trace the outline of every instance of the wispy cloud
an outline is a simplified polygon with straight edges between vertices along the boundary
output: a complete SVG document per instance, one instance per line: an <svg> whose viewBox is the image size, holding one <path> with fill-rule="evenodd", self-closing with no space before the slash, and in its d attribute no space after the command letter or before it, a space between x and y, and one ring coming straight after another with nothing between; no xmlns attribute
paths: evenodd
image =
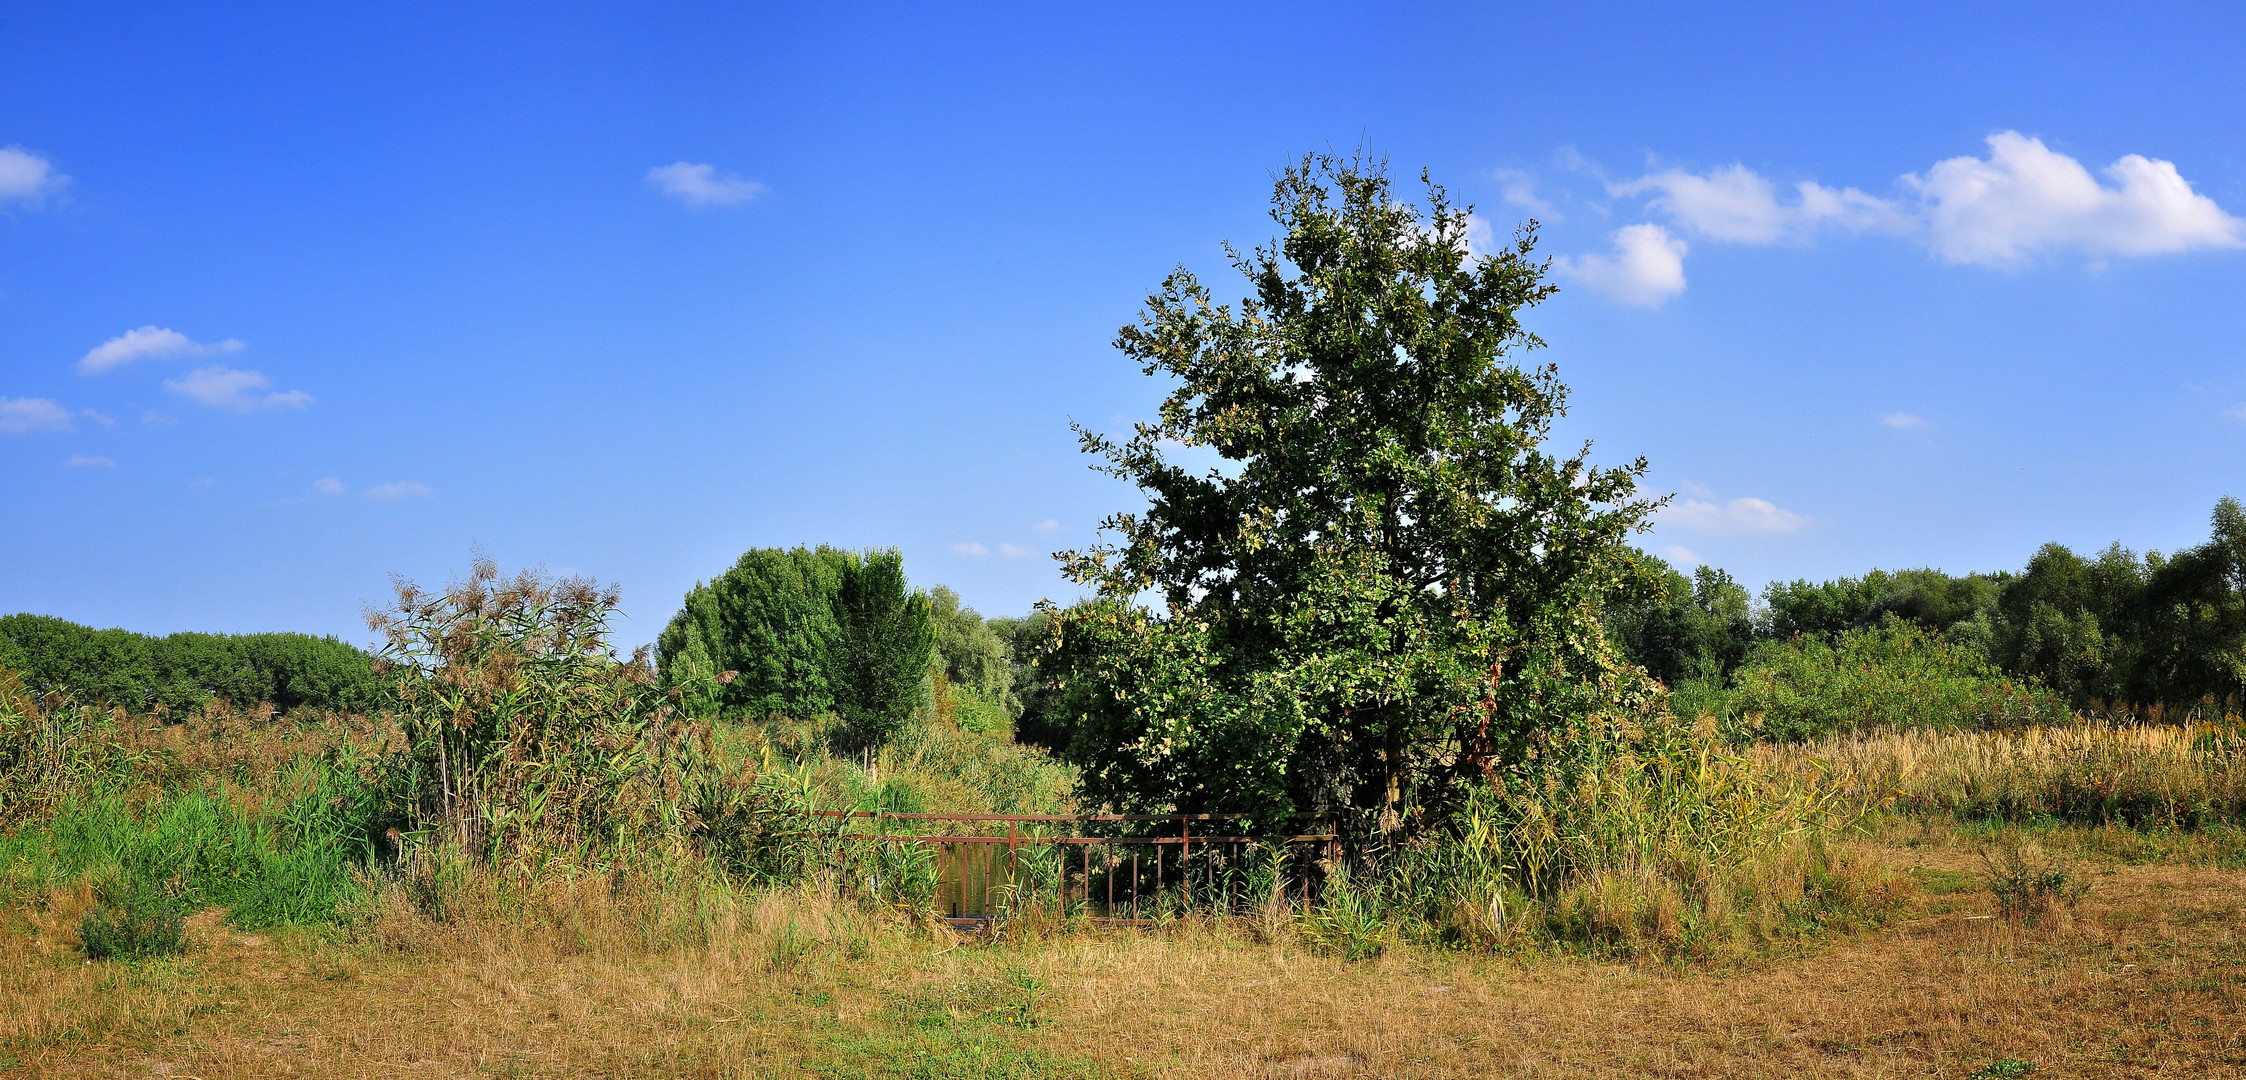
<svg viewBox="0 0 2246 1080"><path fill-rule="evenodd" d="M2226 415L2231 418L2242 421L2246 421L2246 403L2242 403L2226 410Z"/></svg>
<svg viewBox="0 0 2246 1080"><path fill-rule="evenodd" d="M16 435L42 431L65 431L71 428L70 412L54 400L41 398L0 398L0 434Z"/></svg>
<svg viewBox="0 0 2246 1080"><path fill-rule="evenodd" d="M1660 553L1663 558L1680 567L1690 568L1705 564L1704 560L1696 553L1680 545L1670 545L1663 548Z"/></svg>
<svg viewBox="0 0 2246 1080"><path fill-rule="evenodd" d="M1060 524L1057 519L1048 518L1033 525L1033 530L1041 534L1050 535L1056 533L1060 529Z"/></svg>
<svg viewBox="0 0 2246 1080"><path fill-rule="evenodd" d="M1779 507L1762 498L1742 497L1720 502L1691 498L1672 503L1659 512L1658 521L1663 524L1720 535L1751 533L1768 534L1796 532L1810 524L1809 517Z"/></svg>
<svg viewBox="0 0 2246 1080"><path fill-rule="evenodd" d="M312 488L315 493L325 496L340 496L346 492L346 486L340 479L333 477L324 477L314 482Z"/></svg>
<svg viewBox="0 0 2246 1080"><path fill-rule="evenodd" d="M178 424L177 418L152 410L146 410L143 414L142 421L145 425L153 427L166 427Z"/></svg>
<svg viewBox="0 0 2246 1080"><path fill-rule="evenodd" d="M199 476L191 479L188 483L188 489L199 492L209 490L217 485L217 479L207 476Z"/></svg>
<svg viewBox="0 0 2246 1080"><path fill-rule="evenodd" d="M372 499L392 501L428 497L435 495L434 490L426 484L412 481L394 481L377 485L364 492L364 496Z"/></svg>
<svg viewBox="0 0 2246 1080"><path fill-rule="evenodd" d="M1803 240L1821 228L1860 231L1883 228L1901 231L1911 224L1901 207L1853 188L1832 189L1807 180L1796 185L1793 199L1781 201L1772 182L1736 163L1701 175L1674 168L1608 187L1615 195L1650 195L1648 206L1691 234L1723 242L1762 244Z"/></svg>
<svg viewBox="0 0 2246 1080"><path fill-rule="evenodd" d="M92 408L81 409L80 415L84 416L105 427L113 427L118 423L115 419Z"/></svg>
<svg viewBox="0 0 2246 1080"><path fill-rule="evenodd" d="M116 463L111 459L105 456L95 456L73 455L64 462L65 467L74 468L99 467L114 467Z"/></svg>
<svg viewBox="0 0 2246 1080"><path fill-rule="evenodd" d="M1014 558L1027 558L1036 556L1038 552L1033 549L1009 543L1002 543L999 547L999 553L1005 557Z"/></svg>
<svg viewBox="0 0 2246 1080"><path fill-rule="evenodd" d="M237 352L246 346L244 342L234 339L213 343L199 343L174 330L147 325L112 338L93 348L77 362L77 370L84 375L98 374L137 360Z"/></svg>
<svg viewBox="0 0 2246 1080"><path fill-rule="evenodd" d="M691 206L730 205L752 200L767 191L763 184L733 176L718 176L714 165L680 162L651 168L646 175L647 180L667 195Z"/></svg>
<svg viewBox="0 0 2246 1080"><path fill-rule="evenodd" d="M979 542L961 542L950 544L949 549L956 554L971 556L988 556L990 553L989 549Z"/></svg>
<svg viewBox="0 0 2246 1080"><path fill-rule="evenodd" d="M1555 206L1537 194L1537 179L1534 173L1524 170L1505 168L1494 170L1492 176L1498 182L1501 199L1507 204L1527 211L1547 221L1556 220L1558 212Z"/></svg>
<svg viewBox="0 0 2246 1080"><path fill-rule="evenodd" d="M33 209L43 206L47 198L60 194L70 182L70 178L55 171L49 160L20 146L11 145L0 149L0 204L12 203Z"/></svg>
<svg viewBox="0 0 2246 1080"><path fill-rule="evenodd" d="M313 397L302 391L263 393L271 384L270 379L258 372L214 366L195 370L178 380L165 380L164 387L204 406L243 413L266 409L283 408L302 409L314 403Z"/></svg>
<svg viewBox="0 0 2246 1080"><path fill-rule="evenodd" d="M1613 254L1576 257L1560 256L1553 261L1559 273L1623 304L1657 308L1686 289L1683 261L1688 245L1657 224L1638 224L1621 228L1612 233Z"/></svg>
<svg viewBox="0 0 2246 1080"><path fill-rule="evenodd" d="M1893 412L1879 416L1880 423L1887 427L1899 429L1920 429L1930 427L1929 421L1908 412Z"/></svg>

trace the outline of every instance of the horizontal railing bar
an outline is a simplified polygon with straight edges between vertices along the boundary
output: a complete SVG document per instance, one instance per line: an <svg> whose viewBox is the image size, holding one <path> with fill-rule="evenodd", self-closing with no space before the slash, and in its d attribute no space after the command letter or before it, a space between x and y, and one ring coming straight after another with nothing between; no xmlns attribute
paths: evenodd
<svg viewBox="0 0 2246 1080"><path fill-rule="evenodd" d="M887 834L821 834L796 834L821 838L907 842L974 844L1014 844L1020 846L1032 846L1041 844L1102 845L1246 843L1291 843L1329 841L1336 838L1334 834L1312 834L1292 836L1124 837L1075 837Z"/></svg>
<svg viewBox="0 0 2246 1080"><path fill-rule="evenodd" d="M1158 815L1018 815L959 813L894 813L871 811L816 810L811 814L821 817L886 818L900 820L1025 822L1088 822L1254 820L1258 815L1188 814ZM1282 816L1286 821L1331 816L1312 813L1299 813Z"/></svg>

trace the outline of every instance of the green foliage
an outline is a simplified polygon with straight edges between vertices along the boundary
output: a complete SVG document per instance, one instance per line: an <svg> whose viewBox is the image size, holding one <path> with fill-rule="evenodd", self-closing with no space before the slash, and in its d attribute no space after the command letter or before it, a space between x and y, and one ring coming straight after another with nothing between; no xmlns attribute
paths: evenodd
<svg viewBox="0 0 2246 1080"><path fill-rule="evenodd" d="M159 890L141 886L118 890L123 894L106 899L83 916L80 928L81 947L88 958L129 960L185 952L184 914L180 903Z"/></svg>
<svg viewBox="0 0 2246 1080"><path fill-rule="evenodd" d="M837 631L828 664L836 711L848 743L860 747L879 747L896 736L924 703L924 689L936 643L928 596L910 589L903 570L901 553L894 548L852 553L844 560L834 601Z"/></svg>
<svg viewBox="0 0 2246 1080"><path fill-rule="evenodd" d="M335 638L281 633L239 635L180 633L158 638L119 629L97 630L48 616L18 614L0 618L0 665L17 670L33 694L65 692L82 701L140 711L161 708L177 713L196 709L215 697L241 709L263 702L285 712L302 707L325 709L364 709L380 689L368 654Z"/></svg>
<svg viewBox="0 0 2246 1080"><path fill-rule="evenodd" d="M152 793L132 794L119 774L100 778L55 805L49 813L0 836L0 893L27 897L87 875L110 880L119 897L160 893L190 910L205 906L224 906L234 924L246 927L326 921L359 890L350 871L369 857L367 792L356 775L317 758L301 758L270 780L272 790L263 808L246 808L203 783Z"/></svg>
<svg viewBox="0 0 2246 1080"><path fill-rule="evenodd" d="M607 623L618 597L585 578L551 581L530 570L503 580L490 559L478 557L468 578L434 594L400 580L393 608L370 615L369 623L388 642L381 655L393 682L391 702L404 746L377 765L388 810L405 828L457 845L475 855L578 853L612 845L642 826L675 824L680 770L698 763L677 715L675 696L658 687L643 654L621 663L609 652Z"/></svg>
<svg viewBox="0 0 2246 1080"><path fill-rule="evenodd" d="M1732 677L1730 690L1713 695L1689 691L1672 704L1714 712L1736 735L1797 741L1839 732L1916 728L1949 729L2020 727L2028 724L2062 722L2069 717L2064 702L2046 690L2002 674L1978 648L1956 644L1900 618L1891 618L1875 628L1847 630L1830 639L1808 636L1759 643Z"/></svg>
<svg viewBox="0 0 2246 1080"><path fill-rule="evenodd" d="M844 741L856 747L878 745L896 734L924 702L924 687L938 638L929 596L909 589L897 549L845 550L824 547L751 550L720 578L696 586L656 642L664 683L676 685L736 672L712 702L723 715L761 720L777 716L810 719L832 714L841 719ZM963 624L954 596L952 617Z"/></svg>
<svg viewBox="0 0 2246 1080"><path fill-rule="evenodd" d="M1968 1080L2020 1080L2030 1074L2034 1068L2033 1064L2008 1056L1982 1066L1971 1074Z"/></svg>
<svg viewBox="0 0 2246 1080"><path fill-rule="evenodd" d="M2166 557L2155 551L2141 557L2116 543L2092 558L2051 543L2036 552L2022 572L1952 577L1933 570L1882 571L1820 583L1773 583L1766 588L1756 634L1774 641L1800 636L1827 639L1897 620L1939 635L1950 645L1986 653L2000 669L2047 688L2076 710L2155 720L2214 719L2246 709L2246 510L2227 497L2214 508L2210 541ZM1637 656L1651 667L1662 654L1657 642ZM1610 616L1627 626L1636 613Z"/></svg>
<svg viewBox="0 0 2246 1080"><path fill-rule="evenodd" d="M1610 606L1607 611L1608 631L1631 660L1672 689L1689 680L1723 680L1741 663L1755 636L1749 593L1724 571L1708 566L1696 567L1690 579L1656 556L1638 552L1642 571L1658 578L1660 590L1635 602Z"/></svg>
<svg viewBox="0 0 2246 1080"><path fill-rule="evenodd" d="M1285 237L1233 262L1255 289L1236 309L1219 305L1189 272L1174 272L1116 344L1147 373L1176 381L1158 416L1121 443L1079 428L1084 449L1147 493L1149 508L1103 521L1117 545L1062 555L1070 579L1097 589L1097 599L1057 612L1057 643L1039 662L1060 690L1071 749L1091 798L1123 807L1269 815L1359 806L1392 827L1415 806L1438 805L1460 780L1521 759L1530 745L1595 718L1640 708L1652 687L1605 642L1600 612L1640 582L1622 542L1654 508L1635 494L1643 461L1609 470L1543 448L1566 397L1553 368L1520 368L1509 357L1540 343L1519 324L1520 312L1552 294L1527 230L1496 256L1469 257L1466 212L1430 183L1426 211L1400 200L1380 166L1316 156L1284 172L1271 211ZM1176 445L1209 450L1224 465L1199 472L1164 456Z"/></svg>
<svg viewBox="0 0 2246 1080"><path fill-rule="evenodd" d="M959 595L941 584L929 590L930 614L935 633L934 645L939 669L951 687L973 693L978 699L1004 711L1010 717L1021 712L1021 703L1015 692L1016 668L1008 632L1014 620L985 620L976 610L962 606Z"/></svg>
<svg viewBox="0 0 2246 1080"><path fill-rule="evenodd" d="M810 720L834 712L829 658L839 631L834 604L847 552L824 547L748 550L723 576L695 586L657 641L657 655L666 682L674 683L736 671L736 677L718 692L715 703L724 715L761 720L776 715Z"/></svg>
<svg viewBox="0 0 2246 1080"><path fill-rule="evenodd" d="M2008 919L2035 922L2062 908L2071 911L2089 892L2090 884L2064 863L2051 857L2034 845L2006 844L1981 853L1987 870L1986 886L1999 903L2002 914Z"/></svg>

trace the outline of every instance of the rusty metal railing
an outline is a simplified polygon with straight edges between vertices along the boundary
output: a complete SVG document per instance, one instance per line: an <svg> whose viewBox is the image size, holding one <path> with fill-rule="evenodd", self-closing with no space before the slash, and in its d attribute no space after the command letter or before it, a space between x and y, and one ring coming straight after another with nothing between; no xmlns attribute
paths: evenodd
<svg viewBox="0 0 2246 1080"><path fill-rule="evenodd" d="M1247 851L1277 852L1278 863L1268 868L1283 900L1308 903L1322 875L1315 856L1338 859L1338 830L1242 836L1222 830L1195 835L1195 823L1231 823L1252 820L1242 815L1196 814L1138 815L1029 815L822 810L813 813L846 828L851 820L971 823L1008 826L1005 835L961 832L921 833L835 833L832 838L935 845L938 849L937 904L955 924L978 925L993 916L991 899L996 847L1004 845L1006 891L1019 900L1023 850L1038 849L1058 854L1053 901L1057 914L1066 919L1075 911L1095 925L1143 925L1157 921L1165 910L1183 914L1229 914L1269 898L1244 896L1239 873ZM1175 823L1178 832L1093 835L1086 825ZM1319 815L1294 815L1280 820L1292 823L1323 820ZM1039 827L1077 825L1079 836ZM1313 859L1297 860L1293 855L1309 844ZM1065 849L1078 848L1073 869Z"/></svg>

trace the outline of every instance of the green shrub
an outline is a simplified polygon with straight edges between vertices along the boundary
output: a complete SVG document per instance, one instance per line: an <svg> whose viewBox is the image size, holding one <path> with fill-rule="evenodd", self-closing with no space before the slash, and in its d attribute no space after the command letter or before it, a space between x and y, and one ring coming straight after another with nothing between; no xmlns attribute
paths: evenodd
<svg viewBox="0 0 2246 1080"><path fill-rule="evenodd" d="M1997 672L1980 649L1955 643L1901 619L1890 619L1878 627L1843 632L1830 639L1808 635L1758 644L1721 694L1704 685L1672 698L1672 708L1703 710L1718 717L1734 737L1800 741L1839 732L1925 728L1940 730L2006 728L2062 722L2071 715L2063 700L2039 686Z"/></svg>
<svg viewBox="0 0 2246 1080"><path fill-rule="evenodd" d="M81 947L91 960L130 959L175 954L185 951L184 914L178 901L153 890L137 889L119 903L102 905L84 915L80 928Z"/></svg>

